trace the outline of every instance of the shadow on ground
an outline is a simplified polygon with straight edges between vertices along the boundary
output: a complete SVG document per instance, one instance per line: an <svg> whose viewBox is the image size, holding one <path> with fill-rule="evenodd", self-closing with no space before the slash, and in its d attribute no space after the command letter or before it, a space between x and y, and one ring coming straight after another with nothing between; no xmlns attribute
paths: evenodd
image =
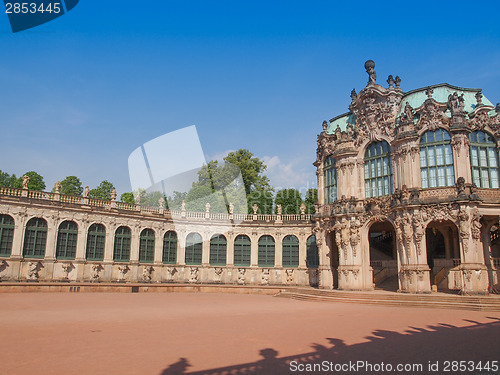
<svg viewBox="0 0 500 375"><path fill-rule="evenodd" d="M421 367L407 368L398 373L408 374L500 374L500 370L490 368L494 360L500 367L500 318L489 317L492 321L484 324L466 319L468 326L458 327L444 323L424 328L411 327L404 333L382 330L375 330L366 342L347 345L341 339L328 338L329 346L313 344L311 352L281 357L276 349L268 348L260 350L261 359L255 362L192 372L188 370L192 366L187 358L181 358L162 371L161 375L187 374L194 375L264 375L308 373L363 374L375 374L397 373L396 368L397 364L408 365L421 365ZM473 360L476 367L480 360L483 366L489 360L490 369L468 368L464 371L454 370L451 362L446 372L446 361L467 361L465 366L471 366ZM307 371L306 365L321 365L325 360L329 367L330 363L345 366L337 371L317 367L315 371ZM358 361L365 363L365 367L360 367L353 371L353 367L345 367ZM366 363L373 365L371 372ZM392 365L392 371L388 371L388 364ZM429 368L430 363L434 366L430 372ZM385 367L374 367L383 363ZM304 366L300 372L299 364Z"/></svg>

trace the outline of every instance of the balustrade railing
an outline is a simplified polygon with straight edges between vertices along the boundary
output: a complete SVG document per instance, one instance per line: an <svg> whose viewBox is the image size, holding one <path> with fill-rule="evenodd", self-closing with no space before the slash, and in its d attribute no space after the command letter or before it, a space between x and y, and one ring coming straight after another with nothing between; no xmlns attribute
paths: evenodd
<svg viewBox="0 0 500 375"><path fill-rule="evenodd" d="M218 221L227 221L231 220L240 222L257 220L262 221L277 221L279 217L284 221L310 221L312 216L309 214L303 215L299 214L287 215L282 215L260 214L256 215L248 214L235 214L211 212L202 212L171 209L163 209L156 207L126 203L125 202L111 201L86 197L73 196L64 194L5 187L0 186L0 196L21 197L38 200L57 201L62 203L91 206L108 210L115 209L127 211L133 211L145 213L165 215L174 218L198 219Z"/></svg>

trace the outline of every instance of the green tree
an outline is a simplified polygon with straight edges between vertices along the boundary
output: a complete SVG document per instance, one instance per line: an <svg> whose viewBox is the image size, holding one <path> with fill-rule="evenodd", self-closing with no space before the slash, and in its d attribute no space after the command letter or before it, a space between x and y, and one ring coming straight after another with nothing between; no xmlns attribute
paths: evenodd
<svg viewBox="0 0 500 375"><path fill-rule="evenodd" d="M307 190L304 202L306 206L306 213L310 214L314 214L316 212L314 204L318 201L318 191L316 188L312 188Z"/></svg>
<svg viewBox="0 0 500 375"><path fill-rule="evenodd" d="M43 179L43 177L36 172L34 171L30 171L25 173L23 176L26 175L29 177L28 188L29 190L42 191L46 188L46 185ZM22 188L22 183L23 177L20 177L18 180Z"/></svg>
<svg viewBox="0 0 500 375"><path fill-rule="evenodd" d="M15 188L21 188L22 184L15 174L10 175L7 173L0 170L0 186Z"/></svg>
<svg viewBox="0 0 500 375"><path fill-rule="evenodd" d="M122 194L121 194L120 198L121 202L132 204L135 204L134 194L130 192L126 192Z"/></svg>
<svg viewBox="0 0 500 375"><path fill-rule="evenodd" d="M99 185L99 186L89 191L89 196L90 198L106 200L111 200L111 193L114 188L115 190L115 188L111 182L104 180Z"/></svg>
<svg viewBox="0 0 500 375"><path fill-rule="evenodd" d="M188 193L184 192L174 191L172 195L167 197L167 208L172 209L181 209L183 199L185 202Z"/></svg>
<svg viewBox="0 0 500 375"><path fill-rule="evenodd" d="M223 160L239 168L244 184L246 193L250 194L252 190L258 189L267 190L262 188L269 186L269 179L263 174L267 167L263 161L256 157L247 149L240 149L237 151L228 153L228 155Z"/></svg>
<svg viewBox="0 0 500 375"><path fill-rule="evenodd" d="M302 203L302 198L300 193L298 190L289 188L291 189L285 189L281 190L276 193L275 204L275 209L277 213L277 205L281 205L283 214L300 214L300 207Z"/></svg>
<svg viewBox="0 0 500 375"><path fill-rule="evenodd" d="M83 190L82 184L79 178L75 176L67 176L65 179L60 182L61 186L60 193L63 194L75 196L82 196Z"/></svg>

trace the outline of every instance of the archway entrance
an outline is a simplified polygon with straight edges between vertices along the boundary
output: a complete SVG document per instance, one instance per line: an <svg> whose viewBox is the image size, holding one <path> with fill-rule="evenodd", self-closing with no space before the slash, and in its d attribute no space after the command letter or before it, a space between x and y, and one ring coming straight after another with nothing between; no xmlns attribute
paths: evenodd
<svg viewBox="0 0 500 375"><path fill-rule="evenodd" d="M381 222L377 222L371 225L369 232L370 258L370 264L373 269L373 279L376 289L381 289L393 291L398 290L398 281L397 252L395 243L396 239L393 225L388 220Z"/></svg>
<svg viewBox="0 0 500 375"><path fill-rule="evenodd" d="M338 290L339 286L339 277L338 273L339 261L339 250L335 240L335 232L331 232L327 237L327 245L329 249L330 266L332 271L333 281L333 288Z"/></svg>
<svg viewBox="0 0 500 375"><path fill-rule="evenodd" d="M430 270L430 278L431 286L440 290L455 289L448 279L450 275L450 270L460 264L460 256L457 226L448 220L443 222L433 222L429 223L426 229L426 242L427 260Z"/></svg>

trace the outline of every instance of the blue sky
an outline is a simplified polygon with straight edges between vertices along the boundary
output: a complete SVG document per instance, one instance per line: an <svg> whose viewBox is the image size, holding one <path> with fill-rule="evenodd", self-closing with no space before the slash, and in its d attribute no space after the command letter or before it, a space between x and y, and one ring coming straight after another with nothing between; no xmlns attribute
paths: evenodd
<svg viewBox="0 0 500 375"><path fill-rule="evenodd" d="M416 2L410 6L403 2L390 2L276 1L272 2L216 1L83 1L67 15L33 29L12 35L6 14L0 15L0 88L0 170L19 175L32 169L43 175L49 188L68 175L75 175L92 188L105 179L114 183L120 193L130 190L127 162L128 155L140 145L165 133L195 124L207 159L223 156L228 150L246 148L269 163L268 174L274 186L303 188L315 185L315 170L311 163L315 160L316 136L321 130L321 122L347 111L352 87L358 91L366 85L367 79L363 66L367 59L374 59L379 82L384 85L388 74L400 75L404 91L444 82L463 87L482 88L484 95L494 103L500 102L500 28L498 24L500 2Z"/></svg>

